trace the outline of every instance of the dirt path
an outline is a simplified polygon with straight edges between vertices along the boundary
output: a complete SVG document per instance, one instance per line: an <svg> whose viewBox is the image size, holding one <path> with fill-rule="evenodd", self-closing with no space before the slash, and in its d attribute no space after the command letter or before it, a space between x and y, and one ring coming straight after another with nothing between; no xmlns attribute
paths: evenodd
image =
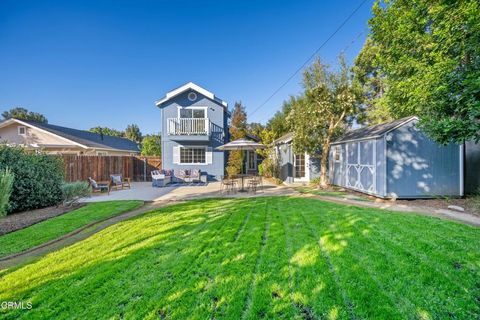
<svg viewBox="0 0 480 320"><path fill-rule="evenodd" d="M24 264L32 261L49 253L68 246L85 239L94 234L108 227L117 223L143 214L149 211L163 207L169 204L177 203L179 202L165 201L158 201L156 202L149 202L139 208L101 221L97 221L86 225L63 236L40 245L29 249L25 251L0 258L0 270Z"/></svg>
<svg viewBox="0 0 480 320"><path fill-rule="evenodd" d="M352 205L387 210L392 212L407 213L426 215L442 218L478 227L480 227L480 217L467 213L456 212L452 210L440 209L424 206L409 206L404 204L386 203L380 203L365 201L360 201L337 197L325 196L309 194L302 194L303 197L309 197L324 201L335 202L333 203Z"/></svg>

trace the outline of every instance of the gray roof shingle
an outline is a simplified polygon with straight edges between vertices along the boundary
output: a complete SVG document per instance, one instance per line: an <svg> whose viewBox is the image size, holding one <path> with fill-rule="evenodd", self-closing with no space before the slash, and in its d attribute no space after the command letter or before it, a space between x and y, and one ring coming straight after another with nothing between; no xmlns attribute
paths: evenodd
<svg viewBox="0 0 480 320"><path fill-rule="evenodd" d="M338 143L347 141L372 138L376 137L381 136L386 133L393 129L402 124L410 121L417 118L414 116L410 116L412 117L407 117L389 122L383 123L354 130L347 132L342 136L334 141L334 143Z"/></svg>
<svg viewBox="0 0 480 320"><path fill-rule="evenodd" d="M103 135L87 131L70 128L49 124L32 121L20 120L31 125L42 129L54 134L78 143L93 148L98 148L115 149L124 151L139 152L140 150L137 143L125 138Z"/></svg>

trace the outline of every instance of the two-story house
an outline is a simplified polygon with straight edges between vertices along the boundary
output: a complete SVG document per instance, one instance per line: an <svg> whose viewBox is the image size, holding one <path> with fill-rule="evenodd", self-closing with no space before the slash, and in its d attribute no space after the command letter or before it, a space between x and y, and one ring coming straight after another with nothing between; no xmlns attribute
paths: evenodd
<svg viewBox="0 0 480 320"><path fill-rule="evenodd" d="M161 111L161 129L162 165L164 169L200 169L203 174L207 174L210 180L219 180L224 173L226 162L225 152L215 149L219 146L225 144L228 140L228 123L229 113L227 103L217 97L211 92L193 83L190 82L167 93L164 98L156 101L156 105Z"/></svg>

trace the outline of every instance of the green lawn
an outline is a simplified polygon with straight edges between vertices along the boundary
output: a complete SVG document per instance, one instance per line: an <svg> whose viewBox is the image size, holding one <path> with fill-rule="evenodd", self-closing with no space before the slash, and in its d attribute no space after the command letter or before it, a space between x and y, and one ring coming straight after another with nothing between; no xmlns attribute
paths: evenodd
<svg viewBox="0 0 480 320"><path fill-rule="evenodd" d="M0 237L0 257L23 251L49 241L60 237L90 223L120 214L137 208L144 203L141 201L110 201L108 202L91 203L83 207L65 214L44 221L26 228L1 236Z"/></svg>
<svg viewBox="0 0 480 320"><path fill-rule="evenodd" d="M32 301L33 310L0 310L5 318L116 319L146 318L151 319L274 319L407 319L476 319L480 314L480 229L434 218L326 203L314 199L279 197L252 199L217 199L193 201L164 208L112 226L81 242L51 254L30 265L0 273L0 301Z"/></svg>
<svg viewBox="0 0 480 320"><path fill-rule="evenodd" d="M322 196L335 197L343 198L347 198L360 201L370 201L366 196L354 195L350 193L343 191L327 190L323 190L319 189L316 187L310 187L312 186L306 187L307 186L303 187L296 187L295 190L301 193L306 193L318 195Z"/></svg>

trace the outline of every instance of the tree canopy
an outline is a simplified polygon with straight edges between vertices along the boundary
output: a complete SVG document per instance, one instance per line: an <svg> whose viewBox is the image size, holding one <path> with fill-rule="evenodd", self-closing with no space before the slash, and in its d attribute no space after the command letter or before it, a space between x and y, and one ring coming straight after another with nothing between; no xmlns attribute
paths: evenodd
<svg viewBox="0 0 480 320"><path fill-rule="evenodd" d="M231 121L229 129L230 137L230 141L236 140L245 137L247 133L247 115L244 107L241 102L236 102L232 114ZM229 175L241 173L243 169L243 151L230 151L229 153L227 171Z"/></svg>
<svg viewBox="0 0 480 320"><path fill-rule="evenodd" d="M295 153L307 153L314 157L320 155L320 186L324 187L328 185L327 174L327 167L330 145L335 136L341 133L352 121L359 110L358 105L358 91L352 82L352 75L343 58L339 57L340 68L338 72L332 71L318 59L304 71L303 78L304 93L292 103L292 109L288 117L294 135L293 140L293 148Z"/></svg>
<svg viewBox="0 0 480 320"><path fill-rule="evenodd" d="M140 143L142 142L142 134L138 125L134 124L131 124L127 126L127 127L124 134L125 138L126 138L135 142Z"/></svg>
<svg viewBox="0 0 480 320"><path fill-rule="evenodd" d="M3 119L7 119L14 118L22 120L26 120L35 121L43 123L48 123L47 119L43 114L35 112L30 111L22 107L16 107L2 113L2 115Z"/></svg>
<svg viewBox="0 0 480 320"><path fill-rule="evenodd" d="M160 134L150 134L152 135L147 135L143 137L141 147L141 154L144 156L161 156L161 138Z"/></svg>
<svg viewBox="0 0 480 320"><path fill-rule="evenodd" d="M421 118L420 124L431 137L442 143L447 143L453 140L460 143L472 139L480 141L480 2L476 0L455 1L417 0L414 5L408 0L383 1L375 2L373 9L373 17L370 21L372 40L376 49L376 62L386 77L387 88L385 98L391 113L398 117L417 115Z"/></svg>
<svg viewBox="0 0 480 320"><path fill-rule="evenodd" d="M97 126L97 127L90 128L89 131L92 132L105 135L119 137L124 137L125 133L122 131L106 127Z"/></svg>

